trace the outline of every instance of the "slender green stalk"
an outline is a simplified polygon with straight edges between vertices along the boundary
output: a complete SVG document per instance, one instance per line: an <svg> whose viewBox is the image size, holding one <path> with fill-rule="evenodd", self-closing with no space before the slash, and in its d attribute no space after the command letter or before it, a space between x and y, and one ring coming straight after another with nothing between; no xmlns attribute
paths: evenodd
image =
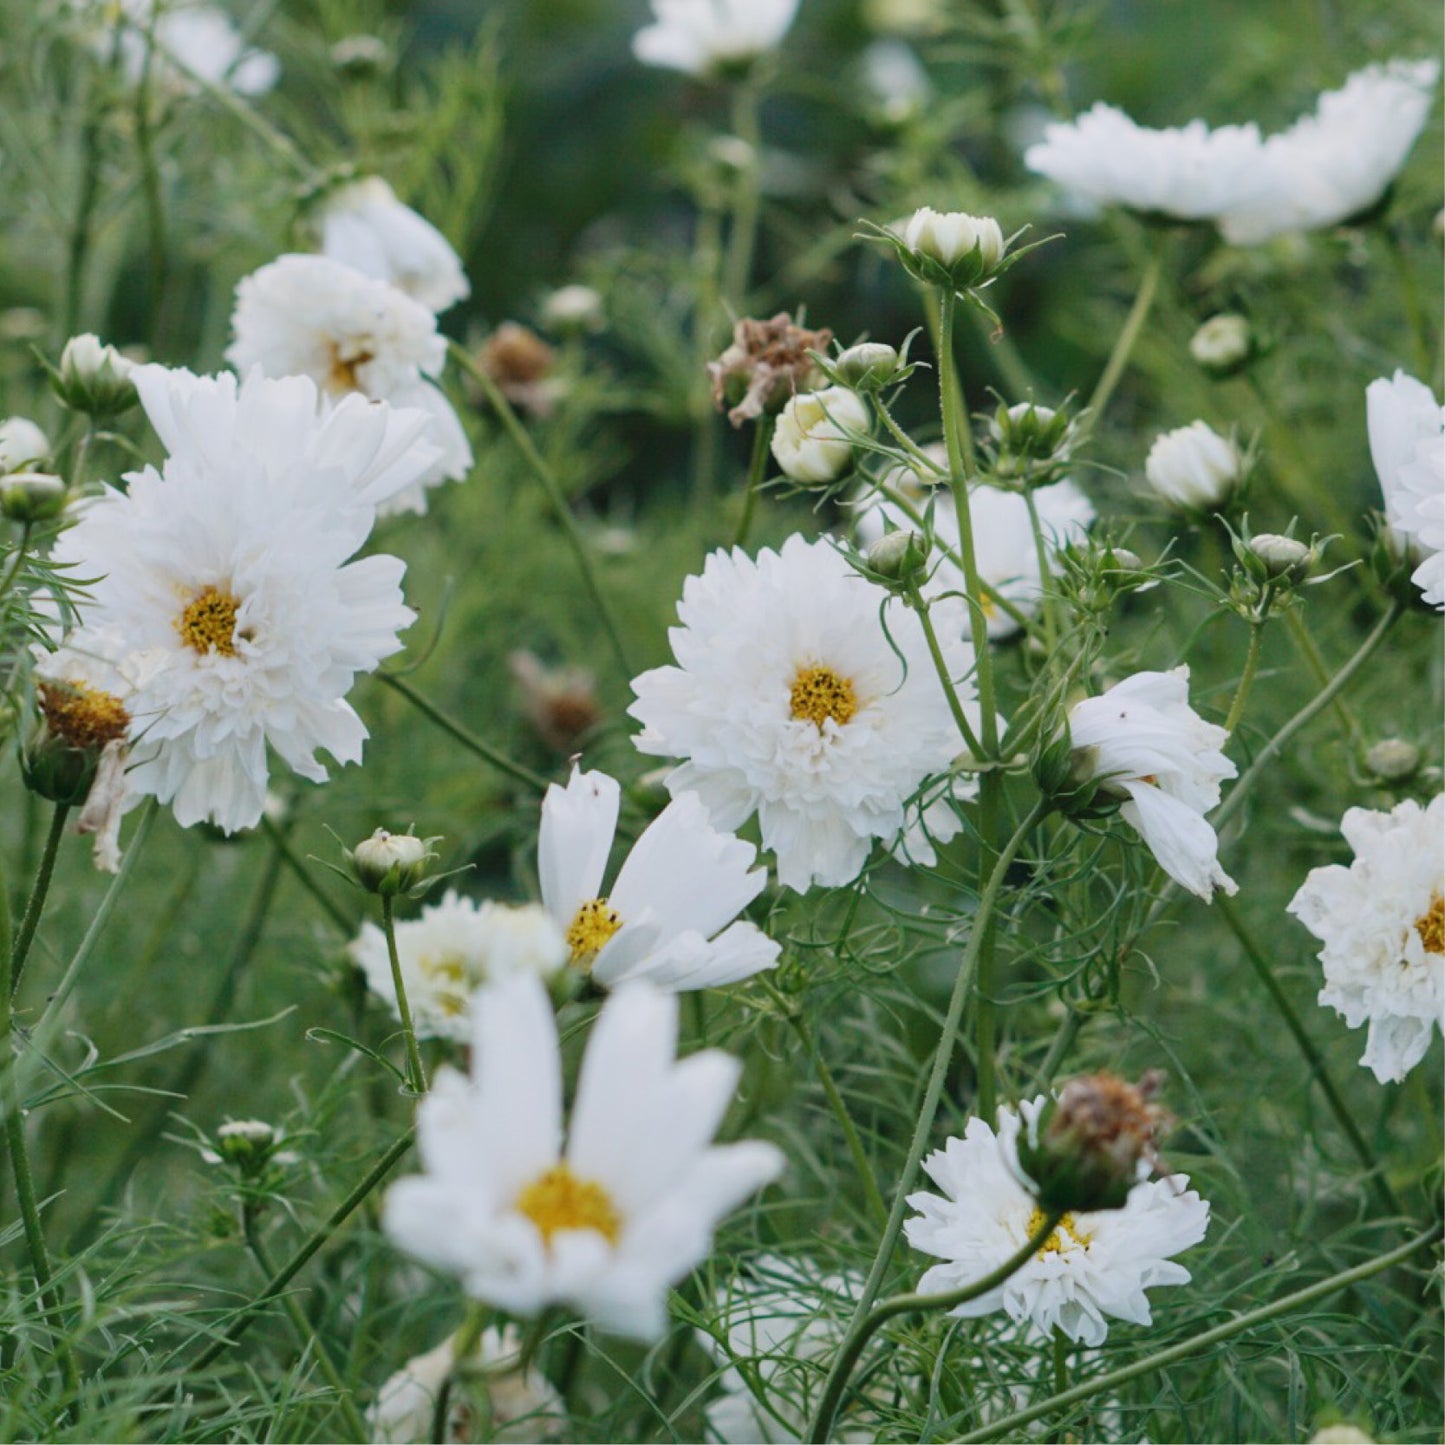
<svg viewBox="0 0 1445 1445"><path fill-rule="evenodd" d="M704 514L712 502L715 489L719 441L716 410L708 381L707 365L717 352L716 337L723 314L720 296L722 259L721 237L722 219L720 208L706 197L698 213L693 251L693 271L696 278L696 299L692 315L692 340L694 351L693 389L690 404L693 429L692 464L692 504L698 515Z"/></svg>
<svg viewBox="0 0 1445 1445"><path fill-rule="evenodd" d="M445 1444L450 1437L447 1427L451 1396L459 1363L467 1360L475 1350L490 1316L490 1307L480 1302L472 1302L462 1324L454 1336L452 1350L452 1365L438 1389L433 1409L428 1440Z"/></svg>
<svg viewBox="0 0 1445 1445"><path fill-rule="evenodd" d="M22 525L21 535L15 546L12 562L0 582L0 601L7 596L15 582L23 565L33 529L32 522L27 522Z"/></svg>
<svg viewBox="0 0 1445 1445"><path fill-rule="evenodd" d="M750 160L738 173L723 281L723 296L741 315L744 311L750 282L760 214L760 168L761 164L760 87L750 78L739 83L734 92L733 115L733 133L749 147Z"/></svg>
<svg viewBox="0 0 1445 1445"><path fill-rule="evenodd" d="M774 418L766 414L757 418L754 424L754 439L748 474L746 479L742 512L733 546L741 547L746 545L755 511L757 499L765 477L770 453L769 446L774 428Z"/></svg>
<svg viewBox="0 0 1445 1445"><path fill-rule="evenodd" d="M991 912L981 920L975 919L975 927L982 932L977 955L975 1001L975 1028L978 1114L991 1125L995 1123L997 1109L998 983L995 919ZM997 842L1002 779L996 772L987 772L979 780L979 872L981 880L988 876Z"/></svg>
<svg viewBox="0 0 1445 1445"><path fill-rule="evenodd" d="M1061 1394L1069 1388L1069 1370L1068 1365L1069 1341L1062 1331L1056 1325L1053 1331L1053 1363L1056 1394Z"/></svg>
<svg viewBox="0 0 1445 1445"><path fill-rule="evenodd" d="M9 960L9 996L13 998L18 990L47 896L64 828L70 809L70 804L57 802L54 806L48 831L35 879Z"/></svg>
<svg viewBox="0 0 1445 1445"><path fill-rule="evenodd" d="M966 746L974 756L980 758L984 756L979 740L968 719L943 655L931 618L930 605L922 596L917 584L913 582L909 589L909 604L918 615L935 669L943 688L952 715Z"/></svg>
<svg viewBox="0 0 1445 1445"><path fill-rule="evenodd" d="M1056 612L1057 604L1050 582L1053 572L1050 557L1049 543L1042 526L1033 489L1029 487L1023 493L1029 516L1039 574L1039 599L1043 628L1046 665L1052 666L1057 651L1058 631Z"/></svg>
<svg viewBox="0 0 1445 1445"><path fill-rule="evenodd" d="M147 229L147 245L149 269L149 325L148 334L152 350L156 348L159 339L161 314L166 282L166 236L162 184L156 156L154 127L152 121L152 76L153 46L148 46L134 100L135 137L139 154Z"/></svg>
<svg viewBox="0 0 1445 1445"><path fill-rule="evenodd" d="M383 927L386 938L394 989L405 1041L408 1064L407 1074L409 1087L416 1096L426 1093L427 1083L411 1016L395 937L394 898L385 892L381 896L381 908Z"/></svg>
<svg viewBox="0 0 1445 1445"><path fill-rule="evenodd" d="M1251 617L1249 638L1243 670L1227 717L1223 725L1226 732L1233 735L1241 718L1256 675L1260 657L1265 622L1262 616Z"/></svg>
<svg viewBox="0 0 1445 1445"><path fill-rule="evenodd" d="M297 855L283 829L263 815L260 826L272 845L277 859L286 866L296 880L318 905L341 934L349 936L355 932L355 920L321 889L302 859Z"/></svg>
<svg viewBox="0 0 1445 1445"><path fill-rule="evenodd" d="M937 332L934 339L939 370L940 404L946 450L953 475L972 479L975 469L975 453L965 394L957 369L955 349L955 326L957 295L950 285L938 289L939 302Z"/></svg>
<svg viewBox="0 0 1445 1445"><path fill-rule="evenodd" d="M1048 1213L1040 1225L1020 1248L997 1268L973 1284L934 1294L911 1293L895 1296L878 1304L868 1314L860 1328L852 1332L841 1348L828 1377L809 1436L814 1445L822 1445L829 1437L853 1369L872 1334L888 1320L901 1314L949 1310L979 1297L1000 1286L1023 1266L1043 1245L1063 1217L1063 1211Z"/></svg>
<svg viewBox="0 0 1445 1445"><path fill-rule="evenodd" d="M1429 1230L1390 1252L1245 1314L1127 1366L1106 1373L1049 1398L1036 1405L993 1421L970 1434L954 1437L963 1445L977 1445L1003 1437L1016 1438L1021 1427L1045 1416L1121 1386L1142 1375L1165 1368L1268 1321L1305 1307L1406 1261L1414 1253L1439 1241L1443 1227L1438 1223Z"/></svg>
<svg viewBox="0 0 1445 1445"><path fill-rule="evenodd" d="M92 225L99 195L101 168L101 142L103 123L103 102L92 93L86 97L86 113L80 136L81 163L79 189L67 244L61 342L79 333L84 300L84 283L92 236ZM119 27L117 27L115 46L119 47Z"/></svg>
<svg viewBox="0 0 1445 1445"><path fill-rule="evenodd" d="M1433 339L1433 327L1408 257L1399 227L1381 222L1377 229L1383 240L1399 287L1402 305L1408 324L1407 330L1415 355L1415 368L1417 375L1428 378L1431 374L1431 359Z"/></svg>
<svg viewBox="0 0 1445 1445"><path fill-rule="evenodd" d="M1285 614L1286 629L1320 685L1327 685L1331 677L1330 671L1298 610L1293 609ZM1332 700L1332 708L1342 727L1358 751L1363 747L1362 732L1351 711L1341 698L1337 697Z"/></svg>
<svg viewBox="0 0 1445 1445"><path fill-rule="evenodd" d="M633 676L617 622L598 580L587 545L570 507L552 470L540 453L510 404L490 375L458 343L450 342L450 352L476 383L540 484L574 554L583 583L593 602L619 667L626 677Z"/></svg>
<svg viewBox="0 0 1445 1445"><path fill-rule="evenodd" d="M1135 300L1106 362L1105 368L1088 402L1085 424L1090 431L1096 428L1116 389L1154 304L1163 270L1163 249L1156 249L1147 264Z"/></svg>

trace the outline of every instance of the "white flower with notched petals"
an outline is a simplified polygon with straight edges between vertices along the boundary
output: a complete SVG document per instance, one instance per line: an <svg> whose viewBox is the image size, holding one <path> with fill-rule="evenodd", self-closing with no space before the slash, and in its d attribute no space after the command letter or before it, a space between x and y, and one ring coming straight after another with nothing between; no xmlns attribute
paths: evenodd
<svg viewBox="0 0 1445 1445"><path fill-rule="evenodd" d="M427 435L440 455L412 486L388 499L382 513L426 510L425 489L467 476L473 455L455 411L434 381L445 363L446 343L430 310L400 290L327 257L291 254L266 265L239 283L232 320L234 339L225 356L242 373L256 366L270 377L305 376L315 382L326 405L352 394L426 412L430 419Z"/></svg>
<svg viewBox="0 0 1445 1445"><path fill-rule="evenodd" d="M566 1303L606 1330L643 1339L659 1337L667 1324L667 1289L707 1256L719 1219L782 1171L783 1157L773 1145L752 1141L714 1147L710 1142L735 1092L739 1062L711 1049L676 1062L677 1002L640 980L624 985L605 1003L588 1040L564 1151L561 1061L552 1009L540 980L519 977L484 987L472 1003L475 1028L471 1079L444 1067L417 1111L418 1146L425 1173L393 1184L385 1200L384 1228L394 1243L423 1262L458 1275L467 1294L513 1314L531 1316L556 1303Z"/></svg>
<svg viewBox="0 0 1445 1445"><path fill-rule="evenodd" d="M265 804L269 745L300 775L320 783L328 774L314 754L321 747L340 763L359 761L366 728L344 698L355 678L401 648L397 633L415 619L400 594L404 563L388 555L351 559L370 536L378 506L431 465L437 452L423 439L427 417L351 398L321 416L315 387L307 378L205 377L144 365L133 373L140 400L169 454L162 468L129 473L127 493L110 492L89 502L55 547L55 559L92 583L82 619L88 626L114 628L146 661L147 678L126 704L133 719L130 788L171 804L182 827L208 820L229 831L256 824Z"/></svg>
<svg viewBox="0 0 1445 1445"><path fill-rule="evenodd" d="M804 484L831 483L850 468L854 446L849 433L867 433L870 419L867 403L846 387L832 387L816 392L798 393L787 402L777 420L771 443L772 454L786 476Z"/></svg>
<svg viewBox="0 0 1445 1445"><path fill-rule="evenodd" d="M637 32L633 39L633 54L644 63L699 76L718 70L747 64L779 45L795 17L799 0L651 0L656 21Z"/></svg>
<svg viewBox="0 0 1445 1445"><path fill-rule="evenodd" d="M1174 881L1208 902L1216 888L1232 895L1238 889L1217 861L1218 838L1203 815L1220 801L1220 782L1236 776L1236 766L1220 751L1229 736L1223 728L1205 722L1188 704L1188 667L1182 666L1167 672L1142 672L1125 679L1100 696L1085 699L1070 710L1068 728L1079 769L1113 795L1123 797L1122 816L1140 834L1162 868Z"/></svg>
<svg viewBox="0 0 1445 1445"><path fill-rule="evenodd" d="M1171 1258L1204 1239L1210 1208L1180 1175L1153 1180L1142 1177L1148 1166L1141 1163L1141 1176L1121 1210L1066 1213L1040 1249L1002 1285L950 1311L966 1319L1001 1311L1047 1335L1056 1328L1071 1340L1095 1347L1106 1339L1109 1317L1147 1326L1152 1320L1147 1288L1188 1283L1191 1274ZM921 1294L941 1293L973 1284L1003 1264L1043 1225L1046 1217L1025 1185L1017 1154L1021 1126L1034 1129L1046 1099L1041 1096L1015 1109L1000 1107L997 1134L983 1119L970 1119L962 1139L955 1137L924 1161L924 1169L944 1194L914 1193L907 1202L920 1212L904 1224L908 1243L947 1262L929 1267L918 1284Z"/></svg>
<svg viewBox="0 0 1445 1445"><path fill-rule="evenodd" d="M1145 471L1146 481L1155 494L1172 506L1188 510L1203 510L1220 506L1242 479L1245 465L1244 458L1233 438L1222 437L1200 419L1187 426L1159 435L1146 458Z"/></svg>
<svg viewBox="0 0 1445 1445"><path fill-rule="evenodd" d="M722 986L775 966L781 948L751 923L734 919L766 886L766 870L753 868L757 850L750 844L714 829L700 800L690 793L677 797L639 837L606 894L601 889L616 830L620 801L620 785L607 774L574 770L566 788L550 785L543 802L538 862L543 902L558 928L564 930L571 963L608 988L639 977L670 991Z"/></svg>
<svg viewBox="0 0 1445 1445"><path fill-rule="evenodd" d="M438 229L398 199L390 186L378 177L365 177L340 187L326 196L316 216L321 253L363 274L395 286L436 314L465 298L471 289L457 254Z"/></svg>
<svg viewBox="0 0 1445 1445"><path fill-rule="evenodd" d="M1356 855L1352 864L1313 868L1287 908L1325 945L1319 954L1326 980L1318 1001L1339 1011L1351 1029L1368 1022L1367 1045L1361 1061L1382 1082L1400 1082L1423 1058L1445 1011L1445 796L1437 796L1426 809L1409 799L1387 813L1355 808L1346 811L1340 829Z"/></svg>
<svg viewBox="0 0 1445 1445"><path fill-rule="evenodd" d="M478 986L525 972L548 979L567 963L567 947L560 929L544 909L535 905L514 907L490 901L478 903L449 890L438 904L424 907L419 918L395 924L395 941L406 995L417 1037L438 1037L464 1043L471 1035L470 1002ZM348 950L354 962L364 972L369 987L400 1019L385 933L373 923L366 923Z"/></svg>
<svg viewBox="0 0 1445 1445"><path fill-rule="evenodd" d="M777 554L765 548L754 561L739 549L713 552L700 575L687 578L671 640L678 665L656 668L635 678L632 713L644 726L635 743L644 753L687 759L667 777L673 796L695 791L720 829L735 829L756 811L764 846L775 851L779 881L800 893L816 883L834 887L851 881L864 866L875 837L893 843L917 812L905 807L927 780L945 774L963 746L916 614L860 577L828 542L791 537ZM948 672L977 727L963 602L946 598L932 611ZM944 841L958 831L958 819L941 803L929 808L925 820L934 837ZM908 837L914 861L933 863L933 851L915 829Z"/></svg>
<svg viewBox="0 0 1445 1445"><path fill-rule="evenodd" d="M1366 388L1367 422L1371 454L1384 498L1386 520L1400 548L1419 564L1411 579L1423 589L1425 602L1445 607L1445 487L1445 412L1427 385L1399 370L1390 379L1378 378Z"/></svg>

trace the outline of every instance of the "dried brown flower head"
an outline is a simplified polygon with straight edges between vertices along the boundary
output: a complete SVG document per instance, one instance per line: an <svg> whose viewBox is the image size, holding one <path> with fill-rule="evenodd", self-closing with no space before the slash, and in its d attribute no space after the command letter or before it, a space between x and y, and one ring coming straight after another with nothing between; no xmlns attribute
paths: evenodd
<svg viewBox="0 0 1445 1445"><path fill-rule="evenodd" d="M559 381L551 375L556 356L555 350L531 329L509 320L500 324L483 345L477 356L477 364L494 382L509 402L535 416L545 416L554 408L559 394Z"/></svg>
<svg viewBox="0 0 1445 1445"><path fill-rule="evenodd" d="M546 746L565 754L573 753L579 741L601 720L602 712L597 696L595 675L583 666L567 665L549 668L529 650L518 650L509 655L509 667L520 693L522 711Z"/></svg>
<svg viewBox="0 0 1445 1445"><path fill-rule="evenodd" d="M833 338L828 328L810 330L795 323L787 313L779 313L768 320L744 318L735 323L733 342L716 361L707 363L717 409L725 410L734 428L765 413L776 414L796 392L813 390L823 379L808 351L824 352Z"/></svg>

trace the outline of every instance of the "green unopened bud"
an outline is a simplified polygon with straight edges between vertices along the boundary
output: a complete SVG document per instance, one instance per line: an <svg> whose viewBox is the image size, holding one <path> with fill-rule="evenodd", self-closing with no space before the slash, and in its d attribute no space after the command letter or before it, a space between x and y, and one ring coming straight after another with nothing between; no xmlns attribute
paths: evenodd
<svg viewBox="0 0 1445 1445"><path fill-rule="evenodd" d="M21 774L26 787L46 800L68 806L79 806L85 802L95 778L102 750L99 746L78 746L43 725L35 734L21 761Z"/></svg>
<svg viewBox="0 0 1445 1445"><path fill-rule="evenodd" d="M363 841L347 854L354 876L367 891L386 896L393 896L408 892L425 879L431 863L440 856L430 847L438 838L421 839L410 833L398 835L379 827L370 838Z"/></svg>
<svg viewBox="0 0 1445 1445"><path fill-rule="evenodd" d="M1254 336L1247 318L1236 313L1222 313L1210 318L1201 325L1190 340L1189 351L1195 362L1211 375L1222 378L1239 372L1253 357L1256 349Z"/></svg>
<svg viewBox="0 0 1445 1445"><path fill-rule="evenodd" d="M60 514L66 502L68 489L60 477L41 472L21 471L10 473L0 478L0 513L10 520L26 524L52 519Z"/></svg>
<svg viewBox="0 0 1445 1445"><path fill-rule="evenodd" d="M296 1156L290 1152L281 1152L281 1146L285 1138L285 1130L258 1119L227 1121L216 1131L213 1148L202 1149L202 1156L208 1163L230 1165L244 1180L255 1181L266 1175L271 1166L295 1162Z"/></svg>
<svg viewBox="0 0 1445 1445"><path fill-rule="evenodd" d="M126 410L138 400L132 377L135 365L112 346L103 344L95 335L87 333L69 339L63 351L57 372L52 375L52 387L58 397L69 408L93 416L109 416Z"/></svg>
<svg viewBox="0 0 1445 1445"><path fill-rule="evenodd" d="M1278 534L1258 534L1248 541L1247 550L1262 566L1269 579L1292 585L1301 582L1308 576L1317 558L1315 549L1296 539Z"/></svg>
<svg viewBox="0 0 1445 1445"><path fill-rule="evenodd" d="M900 359L898 351L893 347L884 343L865 342L849 347L839 356L834 368L840 381L858 391L873 391L889 386L898 370Z"/></svg>
<svg viewBox="0 0 1445 1445"><path fill-rule="evenodd" d="M1404 739L1392 737L1378 741L1365 752L1364 761L1366 768L1379 779L1388 782L1402 782L1413 776L1419 768L1422 760L1421 750L1415 745Z"/></svg>
<svg viewBox="0 0 1445 1445"><path fill-rule="evenodd" d="M869 571L886 583L896 584L905 589L921 579L927 567L928 550L925 538L914 530L896 530L886 534L868 547L865 558Z"/></svg>

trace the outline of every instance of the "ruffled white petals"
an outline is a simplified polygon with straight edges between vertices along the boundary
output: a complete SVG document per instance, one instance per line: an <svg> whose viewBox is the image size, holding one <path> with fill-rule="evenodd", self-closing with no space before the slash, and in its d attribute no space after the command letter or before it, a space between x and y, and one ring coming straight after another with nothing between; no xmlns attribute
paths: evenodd
<svg viewBox="0 0 1445 1445"><path fill-rule="evenodd" d="M777 47L791 25L799 0L651 0L655 21L634 34L633 53L640 62L700 76L718 67L745 63Z"/></svg>
<svg viewBox="0 0 1445 1445"><path fill-rule="evenodd" d="M1400 549L1418 563L1412 579L1421 588L1427 604L1445 607L1445 411L1427 386L1400 370L1391 378L1372 381L1366 391L1367 423L1371 454L1383 495L1386 520Z"/></svg>

